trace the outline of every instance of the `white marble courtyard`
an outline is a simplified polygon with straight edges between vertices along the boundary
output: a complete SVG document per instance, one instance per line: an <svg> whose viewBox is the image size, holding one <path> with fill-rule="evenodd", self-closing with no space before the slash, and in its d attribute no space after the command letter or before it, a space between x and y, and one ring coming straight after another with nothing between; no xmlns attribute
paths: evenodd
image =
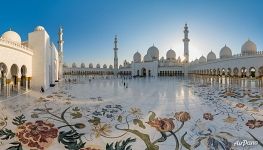
<svg viewBox="0 0 263 150"><path fill-rule="evenodd" d="M263 91L259 80L238 79L228 80L216 78L192 78L187 80L182 77L148 78L124 79L92 79L89 81L86 77L71 77L71 82L64 82L50 89L44 93L33 91L20 96L0 101L0 149L12 148L58 150L62 149L105 150L119 150L122 148L137 150L150 150L197 149L262 149L263 131ZM250 141L243 146L239 146L243 140Z"/></svg>

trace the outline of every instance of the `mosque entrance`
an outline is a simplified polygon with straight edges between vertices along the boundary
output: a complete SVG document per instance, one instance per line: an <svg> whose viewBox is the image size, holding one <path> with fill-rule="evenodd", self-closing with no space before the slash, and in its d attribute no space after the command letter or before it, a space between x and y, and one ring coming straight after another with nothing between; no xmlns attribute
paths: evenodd
<svg viewBox="0 0 263 150"><path fill-rule="evenodd" d="M145 77L146 75L146 69L144 68L143 67L141 73L142 71L142 76Z"/></svg>

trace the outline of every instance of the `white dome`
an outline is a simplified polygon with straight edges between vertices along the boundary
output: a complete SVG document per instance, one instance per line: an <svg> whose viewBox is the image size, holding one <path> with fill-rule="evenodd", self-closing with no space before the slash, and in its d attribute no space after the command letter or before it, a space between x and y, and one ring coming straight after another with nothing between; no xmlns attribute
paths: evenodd
<svg viewBox="0 0 263 150"><path fill-rule="evenodd" d="M225 45L220 51L220 58L228 58L232 57L232 52L230 48Z"/></svg>
<svg viewBox="0 0 263 150"><path fill-rule="evenodd" d="M10 41L15 42L21 44L21 38L19 34L13 31L9 31L5 32L2 36L2 38L7 40Z"/></svg>
<svg viewBox="0 0 263 150"><path fill-rule="evenodd" d="M33 30L38 31L44 31L46 29L42 26L38 26Z"/></svg>
<svg viewBox="0 0 263 150"><path fill-rule="evenodd" d="M113 66L111 65L108 67L111 69L113 69Z"/></svg>
<svg viewBox="0 0 263 150"><path fill-rule="evenodd" d="M107 65L105 64L104 63L103 68L107 68Z"/></svg>
<svg viewBox="0 0 263 150"><path fill-rule="evenodd" d="M216 60L216 56L214 52L212 51L210 51L207 56L207 62L211 61Z"/></svg>
<svg viewBox="0 0 263 150"><path fill-rule="evenodd" d="M159 58L159 51L157 47L153 46L152 46L148 49L147 54L149 54L153 60L158 60Z"/></svg>
<svg viewBox="0 0 263 150"><path fill-rule="evenodd" d="M199 59L199 63L205 63L206 62L206 58L202 55Z"/></svg>
<svg viewBox="0 0 263 150"><path fill-rule="evenodd" d="M166 59L169 60L175 60L176 56L176 54L174 50L171 49L167 51L166 55Z"/></svg>
<svg viewBox="0 0 263 150"><path fill-rule="evenodd" d="M141 62L141 54L138 52L136 52L133 57L134 62L137 63Z"/></svg>
<svg viewBox="0 0 263 150"><path fill-rule="evenodd" d="M98 64L97 63L96 68L100 68L100 64Z"/></svg>
<svg viewBox="0 0 263 150"><path fill-rule="evenodd" d="M81 63L81 68L85 68L85 64L83 63Z"/></svg>
<svg viewBox="0 0 263 150"><path fill-rule="evenodd" d="M119 68L122 68L124 66L120 65L119 64Z"/></svg>
<svg viewBox="0 0 263 150"><path fill-rule="evenodd" d="M244 54L255 54L257 52L257 48L255 43L249 40L248 40L242 45L241 49L241 53Z"/></svg>
<svg viewBox="0 0 263 150"><path fill-rule="evenodd" d="M93 64L91 62L89 65L89 68L93 68Z"/></svg>
<svg viewBox="0 0 263 150"><path fill-rule="evenodd" d="M73 63L72 64L72 68L76 68L77 66L75 62Z"/></svg>
<svg viewBox="0 0 263 150"><path fill-rule="evenodd" d="M152 61L152 58L150 54L146 54L144 57L144 62L148 62Z"/></svg>

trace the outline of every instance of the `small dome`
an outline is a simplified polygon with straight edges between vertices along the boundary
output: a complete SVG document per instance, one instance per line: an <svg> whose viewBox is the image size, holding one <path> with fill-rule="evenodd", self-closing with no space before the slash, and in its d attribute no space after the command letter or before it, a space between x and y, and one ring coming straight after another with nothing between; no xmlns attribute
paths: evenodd
<svg viewBox="0 0 263 150"><path fill-rule="evenodd" d="M81 68L85 68L85 64L83 63L81 63Z"/></svg>
<svg viewBox="0 0 263 150"><path fill-rule="evenodd" d="M97 63L96 68L100 68L100 64L98 64Z"/></svg>
<svg viewBox="0 0 263 150"><path fill-rule="evenodd" d="M248 40L242 45L241 49L241 53L244 54L255 54L257 52L257 48L255 43L249 40Z"/></svg>
<svg viewBox="0 0 263 150"><path fill-rule="evenodd" d="M174 50L171 49L167 51L166 55L166 59L169 60L175 60L176 56L176 54Z"/></svg>
<svg viewBox="0 0 263 150"><path fill-rule="evenodd" d="M211 61L216 60L216 56L214 52L212 51L210 51L207 56L207 62Z"/></svg>
<svg viewBox="0 0 263 150"><path fill-rule="evenodd" d="M10 30L10 31L5 32L2 36L2 38L7 40L10 41L15 42L21 44L21 38L19 34L15 32Z"/></svg>
<svg viewBox="0 0 263 150"><path fill-rule="evenodd" d="M148 54L147 53L144 57L144 62L148 62L152 61L152 57Z"/></svg>
<svg viewBox="0 0 263 150"><path fill-rule="evenodd" d="M133 57L134 62L137 63L141 62L141 54L138 52L136 52Z"/></svg>
<svg viewBox="0 0 263 150"><path fill-rule="evenodd" d="M154 60L158 60L159 58L159 51L157 47L153 46L152 46L148 49L147 54L149 54L152 59Z"/></svg>
<svg viewBox="0 0 263 150"><path fill-rule="evenodd" d="M230 48L225 45L220 51L220 58L228 58L232 57L232 52Z"/></svg>
<svg viewBox="0 0 263 150"><path fill-rule="evenodd" d="M33 30L36 31L44 31L46 29L42 26L38 26Z"/></svg>
<svg viewBox="0 0 263 150"><path fill-rule="evenodd" d="M113 66L111 65L108 67L111 69L113 69Z"/></svg>
<svg viewBox="0 0 263 150"><path fill-rule="evenodd" d="M91 62L89 65L89 68L93 68L93 64Z"/></svg>
<svg viewBox="0 0 263 150"><path fill-rule="evenodd" d="M199 62L199 60L197 59L195 59L194 64L198 64Z"/></svg>
<svg viewBox="0 0 263 150"><path fill-rule="evenodd" d="M103 68L107 68L107 65L105 64L104 63Z"/></svg>
<svg viewBox="0 0 263 150"><path fill-rule="evenodd" d="M73 63L72 64L72 68L76 68L77 66L75 62Z"/></svg>
<svg viewBox="0 0 263 150"><path fill-rule="evenodd" d="M124 66L120 65L119 64L119 68L122 68Z"/></svg>
<svg viewBox="0 0 263 150"><path fill-rule="evenodd" d="M205 63L206 62L206 58L202 55L199 59L199 63Z"/></svg>

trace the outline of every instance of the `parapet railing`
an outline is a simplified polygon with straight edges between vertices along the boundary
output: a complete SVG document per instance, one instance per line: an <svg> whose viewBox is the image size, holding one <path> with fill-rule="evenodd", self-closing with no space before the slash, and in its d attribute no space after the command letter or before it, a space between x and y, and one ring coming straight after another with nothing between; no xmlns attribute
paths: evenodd
<svg viewBox="0 0 263 150"><path fill-rule="evenodd" d="M9 41L1 37L0 38L0 45L1 43L4 44L17 48L23 49L28 51L33 52L30 48L27 47L15 42Z"/></svg>
<svg viewBox="0 0 263 150"><path fill-rule="evenodd" d="M212 63L225 60L236 58L249 57L258 56L263 55L263 51L258 51L255 53L247 53L235 54L230 57L226 58L219 58L206 62L208 61L201 63L197 62L196 64L196 62L190 63L191 66L203 64L210 63Z"/></svg>

